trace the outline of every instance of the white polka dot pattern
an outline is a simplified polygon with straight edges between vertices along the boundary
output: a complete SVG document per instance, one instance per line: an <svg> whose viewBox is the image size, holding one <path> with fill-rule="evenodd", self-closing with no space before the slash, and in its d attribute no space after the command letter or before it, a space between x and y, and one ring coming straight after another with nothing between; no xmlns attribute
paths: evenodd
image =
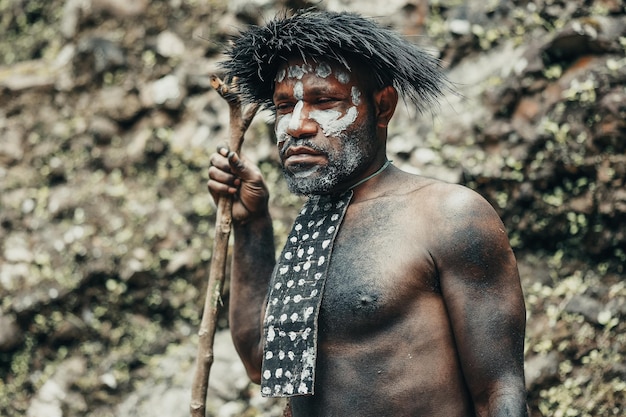
<svg viewBox="0 0 626 417"><path fill-rule="evenodd" d="M311 197L307 202L296 219L273 273L264 323L264 352L262 370L261 392L263 396L282 397L298 395L312 395L314 391L314 378L317 349L317 321L328 266L334 241L352 196L352 190L338 197L322 196Z"/></svg>

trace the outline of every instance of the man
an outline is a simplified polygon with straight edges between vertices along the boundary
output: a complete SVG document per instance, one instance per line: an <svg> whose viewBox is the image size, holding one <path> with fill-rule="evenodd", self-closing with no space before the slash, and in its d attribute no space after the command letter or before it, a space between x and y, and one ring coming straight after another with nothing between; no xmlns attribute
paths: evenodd
<svg viewBox="0 0 626 417"><path fill-rule="evenodd" d="M230 322L234 343L251 379L260 384L262 395L289 397L292 416L442 416L526 416L523 360L525 313L517 266L503 225L491 205L468 188L402 172L389 163L386 156L387 127L397 105L398 91L425 110L448 85L435 60L391 31L355 14L306 11L247 30L232 44L224 66L230 76L237 76L243 96L275 110L277 147L290 191L309 196L277 262L266 186L258 168L224 147L212 156L208 187L213 197L233 195L234 248L231 277Z"/></svg>

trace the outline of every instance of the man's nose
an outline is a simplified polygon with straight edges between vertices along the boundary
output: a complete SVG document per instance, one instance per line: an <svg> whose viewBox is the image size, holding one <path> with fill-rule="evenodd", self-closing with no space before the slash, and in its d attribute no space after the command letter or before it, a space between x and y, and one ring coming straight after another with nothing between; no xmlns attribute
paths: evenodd
<svg viewBox="0 0 626 417"><path fill-rule="evenodd" d="M301 139L313 136L317 133L318 127L317 123L309 117L309 108L301 101L299 101L294 108L289 124L288 124L286 133L290 136L296 139Z"/></svg>

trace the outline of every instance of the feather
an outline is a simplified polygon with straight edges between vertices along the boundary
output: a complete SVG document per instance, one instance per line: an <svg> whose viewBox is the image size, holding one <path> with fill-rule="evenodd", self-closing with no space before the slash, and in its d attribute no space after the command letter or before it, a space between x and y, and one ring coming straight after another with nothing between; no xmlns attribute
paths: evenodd
<svg viewBox="0 0 626 417"><path fill-rule="evenodd" d="M293 56L301 56L304 60L323 61L331 60L350 69L352 65L371 69L376 89L390 85L394 86L405 99L414 103L420 112L429 109L445 91L451 88L438 59L402 37L398 33L356 13L322 11L307 9L295 12L292 16L278 16L263 26L251 26L240 34L224 52L228 59L220 63L228 76L238 77L238 85L245 101L260 103L265 108L273 108L272 99L276 74L280 65Z"/></svg>

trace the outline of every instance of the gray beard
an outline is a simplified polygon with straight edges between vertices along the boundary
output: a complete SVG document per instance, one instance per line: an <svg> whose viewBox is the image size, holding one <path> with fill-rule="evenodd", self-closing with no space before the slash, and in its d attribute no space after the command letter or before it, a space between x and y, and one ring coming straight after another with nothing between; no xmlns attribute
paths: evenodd
<svg viewBox="0 0 626 417"><path fill-rule="evenodd" d="M341 152L334 151L327 154L328 160L327 165L319 166L313 169L310 174L298 177L283 167L283 172L289 191L298 195L320 195L332 193L337 190L338 185L356 176L365 170L373 160L375 156L376 129L373 117L369 117L365 124L358 129L351 131L350 135L345 135L332 140L340 140L344 142L344 146ZM314 143L305 140L300 143L322 152Z"/></svg>

